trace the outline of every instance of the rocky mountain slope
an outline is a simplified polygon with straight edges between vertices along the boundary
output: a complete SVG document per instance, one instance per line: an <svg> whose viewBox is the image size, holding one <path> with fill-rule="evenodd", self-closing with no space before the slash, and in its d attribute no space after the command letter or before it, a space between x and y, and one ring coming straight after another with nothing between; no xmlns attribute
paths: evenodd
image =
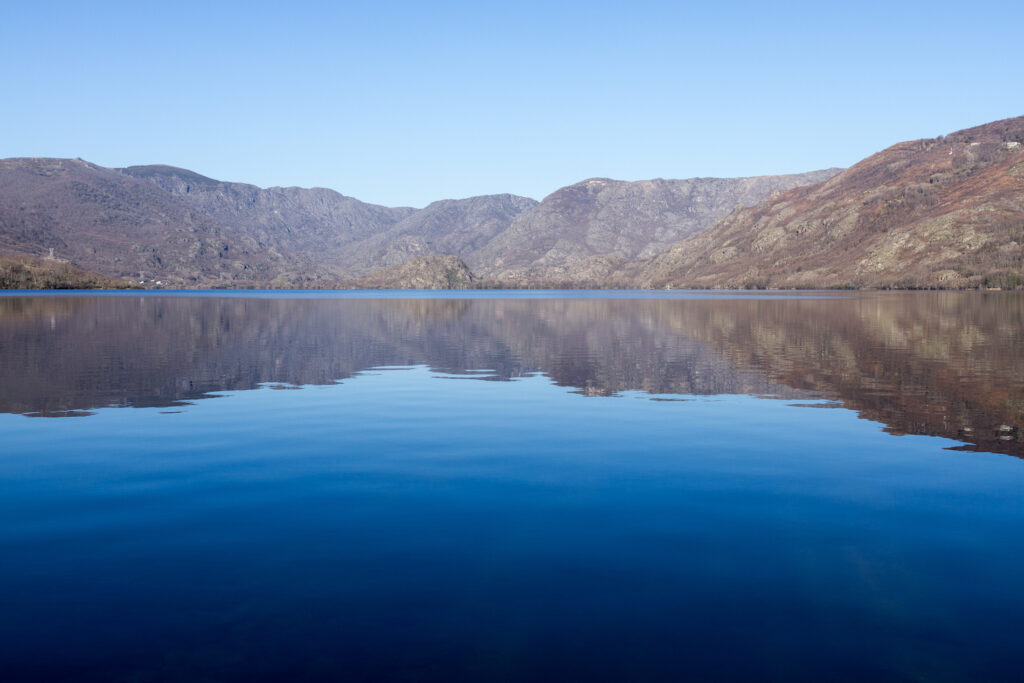
<svg viewBox="0 0 1024 683"><path fill-rule="evenodd" d="M515 218L537 205L536 200L509 194L473 197L466 199L437 201L411 214L386 231L368 240L360 262L390 266L405 262L413 258L431 254L453 255L469 260L478 268L486 264L478 256L478 252L496 236L509 228Z"/></svg>
<svg viewBox="0 0 1024 683"><path fill-rule="evenodd" d="M386 263L371 263L359 246L363 241L376 237L416 211L412 207L391 208L365 203L325 188L261 188L248 184L217 181L184 169L169 166L153 165L120 169L124 175L149 181L191 209L224 229L226 233L254 242L263 252L284 257L300 265L306 271L320 275L339 272L361 274Z"/></svg>
<svg viewBox="0 0 1024 683"><path fill-rule="evenodd" d="M80 160L28 158L0 160L0 253L41 257L54 250L57 257L104 276L176 286L323 286L356 281L382 269L427 257L453 256L493 281L509 285L608 284L608 276L627 259L655 255L683 237L705 229L737 205L751 205L771 192L830 177L835 171L761 178L631 181L591 180L556 191L542 202L507 194L438 201L421 210L371 205L327 189L269 188L220 181L171 166L137 166L112 170ZM375 286L388 286L382 278L408 279L407 271L391 268L373 279ZM426 259L411 270L442 261ZM433 273L444 280L445 266Z"/></svg>
<svg viewBox="0 0 1024 683"><path fill-rule="evenodd" d="M618 275L642 286L781 287L911 287L1018 286L1024 283L1024 116L963 130L944 137L899 143L818 184L799 187L728 216L711 229L682 241L644 266Z"/></svg>
<svg viewBox="0 0 1024 683"><path fill-rule="evenodd" d="M824 180L838 173L838 168L802 174L729 179L701 178L629 182L595 178L560 189L547 197L538 205L518 216L507 229L466 261L482 275L519 284L553 279L567 281L600 279L608 275L611 265L625 260L650 258L664 251L683 238L703 231L739 206L751 206L771 193Z"/></svg>
<svg viewBox="0 0 1024 683"><path fill-rule="evenodd" d="M268 280L290 263L288 257L262 249L257 242L230 233L211 218L183 203L152 183L80 160L42 159L0 159L0 252L36 256L48 256L51 248L57 257L77 266L113 278L165 279L179 282L213 284Z"/></svg>

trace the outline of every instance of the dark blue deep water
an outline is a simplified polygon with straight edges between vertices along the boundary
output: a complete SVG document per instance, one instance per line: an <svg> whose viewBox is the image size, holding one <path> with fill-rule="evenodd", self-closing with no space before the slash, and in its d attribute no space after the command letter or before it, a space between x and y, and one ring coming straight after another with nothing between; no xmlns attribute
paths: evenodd
<svg viewBox="0 0 1024 683"><path fill-rule="evenodd" d="M634 680L1021 680L1024 652L1024 298L1014 294L867 294L845 297L527 295L455 296L26 296L0 297L0 681Z"/></svg>

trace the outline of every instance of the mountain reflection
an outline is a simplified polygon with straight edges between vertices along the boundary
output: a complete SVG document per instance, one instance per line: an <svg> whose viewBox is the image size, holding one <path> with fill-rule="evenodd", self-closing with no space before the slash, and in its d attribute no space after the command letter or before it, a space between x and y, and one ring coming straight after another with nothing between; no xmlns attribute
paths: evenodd
<svg viewBox="0 0 1024 683"><path fill-rule="evenodd" d="M1024 456L1024 297L1008 293L883 293L824 300L800 299L282 299L159 297L0 297L0 411L46 416L79 415L103 406L177 406L218 391L252 389L266 383L293 385L332 383L377 366L426 365L439 372L500 381L540 371L556 383L589 395L610 395L631 389L658 395L748 394L834 399L894 432L945 436L974 444L972 448Z"/></svg>

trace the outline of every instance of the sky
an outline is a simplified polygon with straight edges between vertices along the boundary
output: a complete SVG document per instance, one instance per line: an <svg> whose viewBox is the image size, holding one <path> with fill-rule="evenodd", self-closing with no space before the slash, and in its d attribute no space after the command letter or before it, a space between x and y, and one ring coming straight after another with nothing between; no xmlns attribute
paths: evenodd
<svg viewBox="0 0 1024 683"><path fill-rule="evenodd" d="M558 188L593 176L624 179L750 176L847 166L897 141L935 136L1024 113L1023 2L747 3L621 2L274 2L75 3L5 0L0 9L0 156L79 157L104 166L162 163L187 168L214 178L270 186L326 187L374 203L420 207L439 199L508 192L540 199Z"/></svg>

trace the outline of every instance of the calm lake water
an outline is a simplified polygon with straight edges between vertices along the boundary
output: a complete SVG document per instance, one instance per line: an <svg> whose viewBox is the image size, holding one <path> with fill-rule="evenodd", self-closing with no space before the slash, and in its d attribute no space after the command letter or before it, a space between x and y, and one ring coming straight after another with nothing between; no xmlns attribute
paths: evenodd
<svg viewBox="0 0 1024 683"><path fill-rule="evenodd" d="M694 294L472 292L454 295L297 293L50 295L0 296L0 681L518 680L1021 680L1024 652L1024 296L1012 293L891 293L809 296Z"/></svg>

